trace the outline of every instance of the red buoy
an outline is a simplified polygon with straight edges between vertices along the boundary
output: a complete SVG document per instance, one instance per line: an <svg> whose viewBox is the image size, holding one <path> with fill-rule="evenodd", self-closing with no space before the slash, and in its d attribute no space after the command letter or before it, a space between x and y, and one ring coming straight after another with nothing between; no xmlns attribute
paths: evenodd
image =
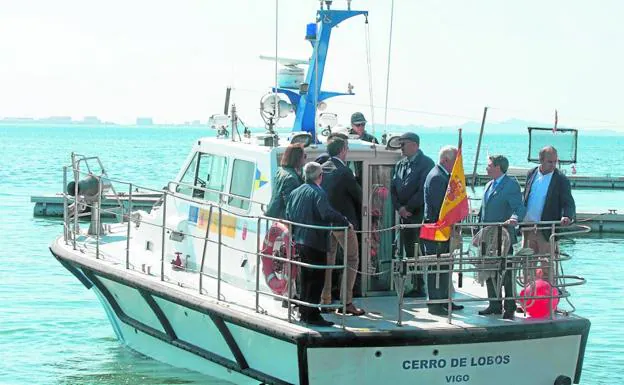
<svg viewBox="0 0 624 385"><path fill-rule="evenodd" d="M559 301L557 288L551 286L549 282L542 279L543 274L541 269L537 269L535 282L528 285L520 292L522 306L526 308L527 316L535 318L544 318L549 316L550 314L549 304L551 304L552 309L555 310ZM530 298L526 299L523 297L545 297L543 298ZM548 297L553 296L552 300Z"/></svg>

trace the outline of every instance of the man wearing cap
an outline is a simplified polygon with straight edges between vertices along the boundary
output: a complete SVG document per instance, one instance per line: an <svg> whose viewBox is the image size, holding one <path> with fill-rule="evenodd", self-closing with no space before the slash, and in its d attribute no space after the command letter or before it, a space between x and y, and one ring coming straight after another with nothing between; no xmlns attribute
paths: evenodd
<svg viewBox="0 0 624 385"><path fill-rule="evenodd" d="M419 147L420 140L418 135L412 132L406 132L399 139L403 158L395 165L391 186L391 197L394 209L398 212L401 224L422 224L424 215L424 184L429 171L435 167L434 162L421 151ZM420 228L406 228L401 231L401 241L406 257L411 258L415 257L415 244L419 243ZM424 284L422 275L418 275L412 291L405 296L425 296Z"/></svg>
<svg viewBox="0 0 624 385"><path fill-rule="evenodd" d="M369 142L373 143L378 144L378 140L372 135L366 132L365 127L367 122L364 116L361 112L354 112L351 117L351 128L350 133L358 136L358 139Z"/></svg>

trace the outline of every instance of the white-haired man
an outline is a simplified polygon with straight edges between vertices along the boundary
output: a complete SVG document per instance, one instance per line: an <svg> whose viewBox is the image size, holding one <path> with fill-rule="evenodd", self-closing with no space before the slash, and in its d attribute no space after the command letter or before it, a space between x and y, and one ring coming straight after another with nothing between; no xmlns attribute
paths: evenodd
<svg viewBox="0 0 624 385"><path fill-rule="evenodd" d="M435 223L438 221L440 212L446 193L451 174L458 151L457 147L449 146L443 146L439 153L439 162L428 174L425 180L424 187L424 202L425 206L424 215L424 223ZM436 273L433 267L427 277L427 288L429 300L438 300L448 298L449 294L449 272ZM442 242L432 241L421 239L425 254L430 255L439 255L449 252L449 245L450 241ZM445 304L428 304L429 313L437 315L448 315L448 306ZM452 310L461 310L464 306L451 303ZM440 265L440 270L449 270L449 265Z"/></svg>
<svg viewBox="0 0 624 385"><path fill-rule="evenodd" d="M321 165L315 162L310 162L305 165L303 170L305 182L290 194L286 209L286 219L296 223L319 226L350 226L347 218L332 208L325 192L320 186L323 176ZM327 251L329 247L329 231L309 228L298 226L293 226L293 239L299 246L302 262L314 265L327 265ZM325 274L324 270L307 268L303 267L301 271L301 300L310 303L318 303L323 287ZM318 307L300 306L301 321L316 326L332 326L332 322L326 320L322 317Z"/></svg>

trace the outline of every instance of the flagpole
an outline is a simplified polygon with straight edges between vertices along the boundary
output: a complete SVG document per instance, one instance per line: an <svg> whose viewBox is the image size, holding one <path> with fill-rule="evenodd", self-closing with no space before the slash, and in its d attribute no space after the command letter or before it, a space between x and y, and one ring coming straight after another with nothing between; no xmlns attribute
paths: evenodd
<svg viewBox="0 0 624 385"><path fill-rule="evenodd" d="M463 288L463 277L462 268L463 270L462 261L462 256L461 254L463 247L460 246L459 266L458 279L458 288ZM459 153L462 149L462 128L459 128L458 151ZM487 111L487 107L485 107L483 121L484 122ZM473 171L473 192L474 190L474 181L475 175ZM462 231L460 226L460 234L459 236L461 241L462 234L461 231ZM454 232L452 227L451 232L451 239ZM483 131L483 124L482 122L481 135ZM480 145L481 136L480 134L479 145ZM476 160L475 162L475 172L476 170ZM450 247L448 252L451 252ZM477 150L477 154L478 152L480 150ZM452 281L452 276L451 279Z"/></svg>
<svg viewBox="0 0 624 385"><path fill-rule="evenodd" d="M477 176L477 167L480 151L484 129L484 127L486 119L488 107L486 106L484 109L482 120L481 124L479 137L477 147L475 158L473 171L472 176L472 180L471 187L474 194L475 189L475 185Z"/></svg>

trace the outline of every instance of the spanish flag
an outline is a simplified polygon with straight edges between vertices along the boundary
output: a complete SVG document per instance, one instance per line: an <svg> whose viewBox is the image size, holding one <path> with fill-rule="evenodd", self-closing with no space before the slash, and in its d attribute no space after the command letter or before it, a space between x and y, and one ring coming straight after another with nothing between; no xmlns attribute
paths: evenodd
<svg viewBox="0 0 624 385"><path fill-rule="evenodd" d="M448 241L451 233L451 226L465 218L469 212L468 201L463 164L461 144L461 130L457 156L455 160L442 206L440 212L438 220L435 224L424 224L420 232L420 238L435 241Z"/></svg>

